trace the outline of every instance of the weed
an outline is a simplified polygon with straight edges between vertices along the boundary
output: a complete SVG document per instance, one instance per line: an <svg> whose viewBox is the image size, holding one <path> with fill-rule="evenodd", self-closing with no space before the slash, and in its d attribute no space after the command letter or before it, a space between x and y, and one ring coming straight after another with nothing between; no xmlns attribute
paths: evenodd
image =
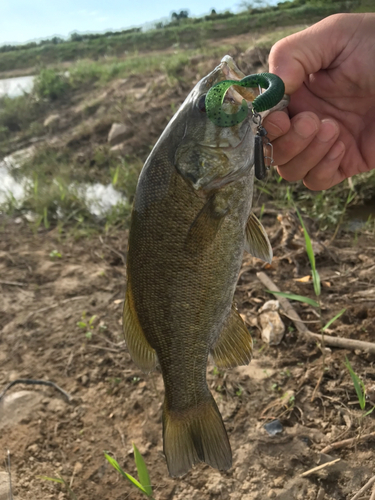
<svg viewBox="0 0 375 500"><path fill-rule="evenodd" d="M49 257L53 260L57 259L61 259L62 258L62 254L57 250L55 249L50 252Z"/></svg>
<svg viewBox="0 0 375 500"><path fill-rule="evenodd" d="M345 365L349 372L352 379L353 383L357 396L360 407L362 411L362 418L370 414L374 411L375 407L374 405L369 411L365 412L366 402L366 388L364 383L362 379L356 374L346 356L345 358Z"/></svg>
<svg viewBox="0 0 375 500"><path fill-rule="evenodd" d="M129 474L124 471L115 459L105 452L104 454L109 463L126 479L135 487L140 491L146 496L152 500L154 500L153 496L153 492L151 484L150 478L147 467L142 456L137 448L133 442L134 457L138 475L139 481Z"/></svg>
<svg viewBox="0 0 375 500"><path fill-rule="evenodd" d="M57 483L63 485L66 489L68 493L70 498L73 500L78 500L76 495L75 495L67 481L61 477L55 478L44 476L39 476L40 479L49 481Z"/></svg>
<svg viewBox="0 0 375 500"><path fill-rule="evenodd" d="M93 333L94 328L94 324L93 324L97 316L95 315L91 316L87 321L86 318L86 312L84 311L81 316L82 320L83 321L79 321L76 323L78 327L86 331L85 335L88 340L91 340Z"/></svg>
<svg viewBox="0 0 375 500"><path fill-rule="evenodd" d="M55 100L60 98L67 94L70 88L68 77L54 69L50 68L46 68L41 70L39 74L36 78L34 84L34 91L39 98L44 99L51 100Z"/></svg>

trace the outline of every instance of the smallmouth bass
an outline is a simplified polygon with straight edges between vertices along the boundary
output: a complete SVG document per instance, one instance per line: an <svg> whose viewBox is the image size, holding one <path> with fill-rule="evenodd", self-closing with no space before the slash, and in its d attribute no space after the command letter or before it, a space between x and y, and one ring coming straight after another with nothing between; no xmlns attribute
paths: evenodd
<svg viewBox="0 0 375 500"><path fill-rule="evenodd" d="M139 177L131 219L127 260L127 283L123 320L126 342L133 361L144 371L151 372L159 362L165 387L165 397L163 409L163 444L170 476L182 476L196 463L204 462L220 470L230 469L232 462L231 448L221 416L206 380L207 359L210 353L219 368L248 364L252 355L252 341L249 331L232 303L244 250L268 262L272 260L272 250L263 227L251 212L254 177L254 137L256 126L249 117L239 124L228 128L219 128L207 118L204 105L205 95L215 83L229 78L240 79L244 77L230 56L225 56L220 65L196 85L165 129L146 161ZM244 93L229 88L222 108L230 113L239 110ZM249 89L242 89L249 96Z"/></svg>

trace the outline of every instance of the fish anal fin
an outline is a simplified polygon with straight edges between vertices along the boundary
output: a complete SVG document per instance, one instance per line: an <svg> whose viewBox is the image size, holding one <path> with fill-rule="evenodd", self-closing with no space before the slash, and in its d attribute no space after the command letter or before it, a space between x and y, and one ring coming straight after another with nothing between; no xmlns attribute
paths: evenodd
<svg viewBox="0 0 375 500"><path fill-rule="evenodd" d="M169 410L165 400L163 411L163 444L169 472L172 477L182 476L189 471L192 466L200 462L204 462L213 467L220 470L228 470L232 464L232 455L230 445L222 418L212 395L208 392L206 400L199 403L186 411L178 412Z"/></svg>
<svg viewBox="0 0 375 500"><path fill-rule="evenodd" d="M138 319L134 304L130 281L128 279L123 314L123 327L126 343L131 357L137 366L145 372L150 372L156 367L157 361L156 353L147 340Z"/></svg>
<svg viewBox="0 0 375 500"><path fill-rule="evenodd" d="M265 230L261 223L253 213L251 213L248 220L246 227L246 237L245 250L252 255L270 264L272 261L273 253L272 248Z"/></svg>
<svg viewBox="0 0 375 500"><path fill-rule="evenodd" d="M214 362L218 368L228 368L243 365L247 365L250 361L252 357L253 345L252 337L245 324L234 305L232 305L231 311L226 320L217 342L211 352Z"/></svg>

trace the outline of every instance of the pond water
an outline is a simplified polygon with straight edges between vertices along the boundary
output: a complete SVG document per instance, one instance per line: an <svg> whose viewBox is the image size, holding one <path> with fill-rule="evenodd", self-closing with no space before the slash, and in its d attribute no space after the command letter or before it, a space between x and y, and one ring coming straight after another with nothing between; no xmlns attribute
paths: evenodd
<svg viewBox="0 0 375 500"><path fill-rule="evenodd" d="M0 206L5 203L10 199L17 204L21 203L26 194L26 191L31 182L29 178L25 178L20 181L15 179L12 174L11 170L19 167L21 163L34 154L35 150L34 145L32 147L22 150L4 158L0 163ZM99 183L92 184L84 183L79 184L71 185L85 202L88 209L91 213L99 217L103 217L112 207L121 202L126 202L126 198L110 184L106 185Z"/></svg>
<svg viewBox="0 0 375 500"><path fill-rule="evenodd" d="M13 98L21 95L24 93L30 93L33 87L35 76L22 76L24 77L19 77L3 79L0 79L0 97L7 95Z"/></svg>

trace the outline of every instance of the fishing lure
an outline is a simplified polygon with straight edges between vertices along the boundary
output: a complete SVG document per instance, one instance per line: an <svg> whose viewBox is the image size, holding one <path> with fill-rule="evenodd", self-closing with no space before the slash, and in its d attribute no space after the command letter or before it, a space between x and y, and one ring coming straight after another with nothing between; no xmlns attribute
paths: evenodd
<svg viewBox="0 0 375 500"><path fill-rule="evenodd" d="M222 109L222 105L226 93L230 86L235 85L250 88L260 87L267 90L255 98L252 104L253 111L258 113L269 109L273 107L281 101L284 95L285 87L281 78L271 73L261 73L246 76L241 80L224 80L214 85L209 91L206 96L205 103L205 107L208 118L216 125L222 127L230 127L241 123L246 117L248 113L248 108L245 98L242 102L241 108L237 113L231 114L225 113Z"/></svg>
<svg viewBox="0 0 375 500"><path fill-rule="evenodd" d="M281 78L271 73L262 73L247 76L238 81L234 80L225 80L214 85L207 94L205 100L205 108L208 118L216 125L222 127L230 127L240 123L248 116L248 108L245 98L242 102L241 108L237 113L231 114L225 113L222 109L222 105L226 93L230 86L235 85L246 87L257 87L267 89L264 93L259 94L252 103L252 108L253 120L258 126L257 133L254 140L254 159L255 175L257 179L262 180L266 177L267 170L273 162L272 153L272 144L266 140L267 131L262 126L260 112L265 111L275 106L282 100L285 91L285 87ZM271 162L266 167L264 153L264 144L270 148L270 156L265 157Z"/></svg>

